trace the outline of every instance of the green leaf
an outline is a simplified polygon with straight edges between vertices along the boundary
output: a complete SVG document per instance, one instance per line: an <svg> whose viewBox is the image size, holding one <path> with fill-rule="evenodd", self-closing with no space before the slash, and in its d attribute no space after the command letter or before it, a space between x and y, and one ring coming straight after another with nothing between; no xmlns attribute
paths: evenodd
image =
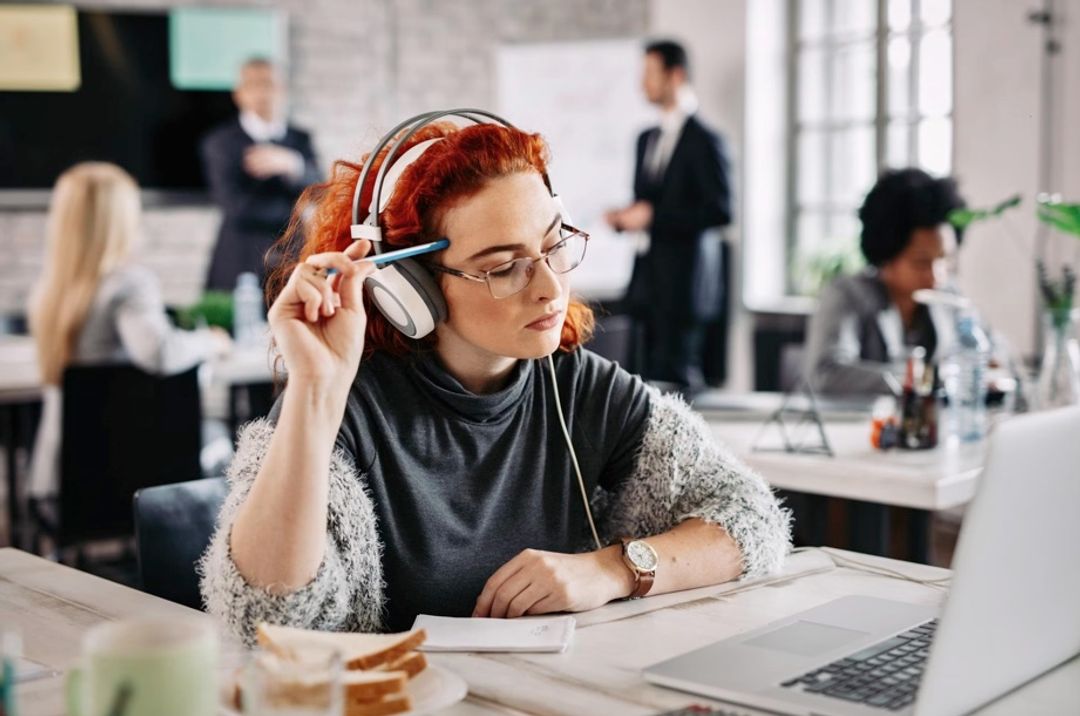
<svg viewBox="0 0 1080 716"><path fill-rule="evenodd" d="M1018 206L1021 202L1021 196L1018 194L1001 201L989 208L982 209L962 208L953 210L947 217L948 222L958 229L963 229L977 222L998 217L1008 209Z"/></svg>
<svg viewBox="0 0 1080 716"><path fill-rule="evenodd" d="M1038 218L1045 223L1063 232L1080 237L1080 204L1074 203L1041 203L1038 208Z"/></svg>
<svg viewBox="0 0 1080 716"><path fill-rule="evenodd" d="M1007 210L1019 206L1022 202L1021 194L1017 194L1004 200L995 205L991 211L993 216L999 216Z"/></svg>
<svg viewBox="0 0 1080 716"><path fill-rule="evenodd" d="M217 326L230 331L232 327L232 293L219 291L207 291L197 303L179 311L179 322L182 327L193 328L197 326L200 318L209 326Z"/></svg>

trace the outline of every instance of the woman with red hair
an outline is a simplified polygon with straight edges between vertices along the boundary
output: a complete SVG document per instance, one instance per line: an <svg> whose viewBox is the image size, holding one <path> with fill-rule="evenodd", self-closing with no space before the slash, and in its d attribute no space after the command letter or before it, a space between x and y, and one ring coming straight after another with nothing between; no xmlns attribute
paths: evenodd
<svg viewBox="0 0 1080 716"><path fill-rule="evenodd" d="M547 148L541 136L490 123L463 128L441 121L421 127L401 150L418 147L377 212L384 244L393 249L446 238L450 245L424 262L445 299L446 314L429 336L408 340L374 308L361 287L377 270L363 258L371 244L351 239L351 206L361 167L340 161L327 182L310 189L301 200L285 243L298 258L272 285L271 328L288 372L288 386L269 417L245 426L229 473L230 493L201 566L205 604L250 642L258 621L330 630L373 631L408 629L417 614L499 617L592 609L618 598L690 588L778 569L788 548L788 519L763 480L714 443L705 424L676 397L661 395L619 367L582 347L592 329L591 311L570 297L570 273L584 257L587 236L567 224L547 182ZM384 152L377 155L360 194L360 206L368 207Z"/></svg>

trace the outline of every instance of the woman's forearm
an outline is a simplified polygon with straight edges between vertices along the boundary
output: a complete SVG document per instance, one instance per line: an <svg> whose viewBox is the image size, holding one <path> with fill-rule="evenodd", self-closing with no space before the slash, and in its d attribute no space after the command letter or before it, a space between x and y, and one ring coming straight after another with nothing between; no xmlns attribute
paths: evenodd
<svg viewBox="0 0 1080 716"><path fill-rule="evenodd" d="M743 571L742 556L739 547L723 527L691 517L667 532L644 539L655 550L659 559L654 583L649 594L654 595L726 582L738 577ZM628 596L633 589L633 578L628 568L622 563L621 546L615 545L597 553L608 562L608 571L619 583L618 596Z"/></svg>
<svg viewBox="0 0 1080 716"><path fill-rule="evenodd" d="M285 394L280 415L263 462L251 490L239 510L230 535L231 554L238 570L248 582L279 594L294 591L308 584L315 576L324 556L326 543L330 458L344 412L347 390L290 382Z"/></svg>

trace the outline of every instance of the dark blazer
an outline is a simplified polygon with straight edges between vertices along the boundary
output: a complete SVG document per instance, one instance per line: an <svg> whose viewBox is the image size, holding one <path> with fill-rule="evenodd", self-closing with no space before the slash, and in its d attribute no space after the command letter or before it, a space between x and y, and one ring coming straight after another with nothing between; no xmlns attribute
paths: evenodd
<svg viewBox="0 0 1080 716"><path fill-rule="evenodd" d="M628 297L631 305L641 310L660 310L678 321L697 322L713 318L720 309L723 288L720 284L722 260L718 232L708 231L730 224L733 217L729 162L723 138L691 114L685 122L662 177L657 181L644 167L646 151L660 130L655 128L642 132L637 142L634 189L635 199L651 202L654 211L648 253L637 260Z"/></svg>
<svg viewBox="0 0 1080 716"><path fill-rule="evenodd" d="M253 271L262 278L267 271L263 258L287 224L294 204L304 187L320 179L309 133L289 126L284 138L274 143L297 151L305 158L304 174L296 180L281 177L259 180L245 173L242 163L244 150L256 142L240 128L239 118L234 118L211 130L202 140L199 150L212 199L223 211L222 221L208 271L206 285L207 290L233 290L239 273Z"/></svg>

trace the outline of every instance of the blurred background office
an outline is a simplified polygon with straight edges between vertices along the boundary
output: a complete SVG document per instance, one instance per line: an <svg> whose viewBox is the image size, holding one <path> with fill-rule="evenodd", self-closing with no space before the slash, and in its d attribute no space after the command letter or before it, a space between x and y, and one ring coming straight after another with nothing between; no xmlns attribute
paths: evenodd
<svg viewBox="0 0 1080 716"><path fill-rule="evenodd" d="M607 226L605 211L632 203L635 137L660 121L640 91L648 40L677 39L689 53L700 114L724 137L731 161L732 222L717 235L727 265L715 274L723 294L722 315L701 347L701 369L709 385L731 395L793 388L801 375L807 326L821 289L840 274L863 271L858 210L882 171L915 167L936 178L953 177L969 207L982 208L1019 194L1022 204L968 225L956 261L955 286L976 305L980 318L1034 378L1047 345L1036 258L1055 280L1080 260L1080 242L1037 219L1036 197L1044 193L1080 200L1080 43L1080 0L581 0L361 0L195 3L158 0L87 0L76 7L55 3L0 4L0 256L0 320L8 337L0 341L0 371L9 376L2 404L9 523L23 517L10 493L21 488L39 411L25 352L27 297L46 266L46 210L50 189L62 171L83 160L108 160L127 170L141 186L144 217L138 260L158 277L165 303L182 323L229 325L234 277L211 282L223 295L204 293L219 228L230 216L200 164L199 143L220 122L237 122L232 90L243 62L263 57L289 92L288 113L266 124L303 126L311 146L290 145L305 161L283 172L291 191L328 171L336 158L355 159L399 119L433 108L487 107L550 139L553 179L578 226L594 235L574 288L604 312L594 348L633 367L629 321L621 311L635 256L635 243ZM271 390L264 342L203 377L202 414L232 427L268 408ZM0 534L18 539L10 524Z"/></svg>

